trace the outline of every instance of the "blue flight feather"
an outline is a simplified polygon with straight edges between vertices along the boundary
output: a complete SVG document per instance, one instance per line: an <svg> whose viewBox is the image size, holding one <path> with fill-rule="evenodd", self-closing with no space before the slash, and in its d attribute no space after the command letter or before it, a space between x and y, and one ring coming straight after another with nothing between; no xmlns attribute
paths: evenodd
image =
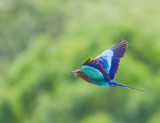
<svg viewBox="0 0 160 123"><path fill-rule="evenodd" d="M122 58L125 52L128 47L128 42L124 41L126 40L121 40L110 48L105 51L95 58L95 61L102 65L104 69L108 72L111 80L113 80L116 73L117 72L120 60L120 58Z"/></svg>

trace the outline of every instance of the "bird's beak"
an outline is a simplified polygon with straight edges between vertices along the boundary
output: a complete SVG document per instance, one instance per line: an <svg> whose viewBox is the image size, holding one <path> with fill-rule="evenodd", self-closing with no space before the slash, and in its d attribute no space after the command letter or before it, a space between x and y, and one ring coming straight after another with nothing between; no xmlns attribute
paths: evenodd
<svg viewBox="0 0 160 123"><path fill-rule="evenodd" d="M77 76L77 71L72 71L71 73L76 76Z"/></svg>

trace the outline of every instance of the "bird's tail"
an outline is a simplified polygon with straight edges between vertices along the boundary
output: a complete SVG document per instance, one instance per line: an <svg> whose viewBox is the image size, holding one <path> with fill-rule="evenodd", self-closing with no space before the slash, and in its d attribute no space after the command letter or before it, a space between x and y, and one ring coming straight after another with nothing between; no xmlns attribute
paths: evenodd
<svg viewBox="0 0 160 123"><path fill-rule="evenodd" d="M122 87L125 88L132 89L140 91L144 91L139 89L138 89L131 87L130 87L126 85L113 81L112 83L111 81L111 85L116 86Z"/></svg>

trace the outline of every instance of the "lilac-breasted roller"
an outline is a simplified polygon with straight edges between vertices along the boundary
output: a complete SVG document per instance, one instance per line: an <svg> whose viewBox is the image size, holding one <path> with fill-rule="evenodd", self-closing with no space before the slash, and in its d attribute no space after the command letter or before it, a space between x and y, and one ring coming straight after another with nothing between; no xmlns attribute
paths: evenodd
<svg viewBox="0 0 160 123"><path fill-rule="evenodd" d="M72 74L81 78L90 83L101 86L106 86L115 87L117 86L126 88L131 89L139 90L120 83L114 81L114 79L116 72L117 72L120 60L124 55L124 54L128 47L128 42L127 42L124 40L120 40L119 42L115 44L111 47L105 51L103 52L93 60L90 58L82 65L81 65L80 69L76 70L77 71L72 71Z"/></svg>

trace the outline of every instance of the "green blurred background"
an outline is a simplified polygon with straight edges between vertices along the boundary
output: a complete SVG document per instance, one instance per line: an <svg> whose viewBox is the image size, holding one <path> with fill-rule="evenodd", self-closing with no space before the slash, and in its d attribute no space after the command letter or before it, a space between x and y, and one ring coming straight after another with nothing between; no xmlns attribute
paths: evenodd
<svg viewBox="0 0 160 123"><path fill-rule="evenodd" d="M143 0L65 0L0 0L0 123L159 123L160 121L160 41L160 0L147 1ZM137 91L121 88L102 87L89 84L77 77L71 76L71 71L76 69L90 57L94 58L102 52L120 40L122 38L126 39L129 43L129 47L125 55L121 60L118 72L115 78L116 81L140 89L144 90L144 92Z"/></svg>

